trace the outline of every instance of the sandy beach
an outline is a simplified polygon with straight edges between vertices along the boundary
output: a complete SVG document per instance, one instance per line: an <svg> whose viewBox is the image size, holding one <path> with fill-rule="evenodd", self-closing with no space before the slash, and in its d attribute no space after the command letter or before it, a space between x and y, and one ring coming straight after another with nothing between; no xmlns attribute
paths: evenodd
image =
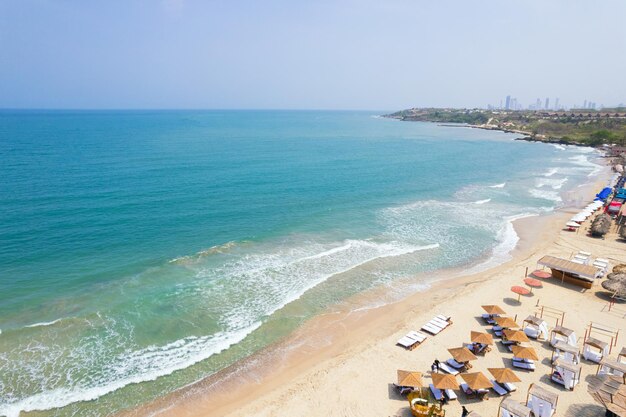
<svg viewBox="0 0 626 417"><path fill-rule="evenodd" d="M314 318L283 342L200 382L123 415L232 416L250 415L263 416L410 416L408 402L393 389L397 368L424 372L425 383L430 383L430 365L436 357L443 362L450 356L447 349L469 342L470 330L485 331L489 328L480 318L482 304L498 304L520 322L528 315L536 313L544 306L566 311L564 326L574 329L581 340L590 321L623 330L626 306L618 304L608 311L608 294L597 284L589 291L550 279L544 280L544 286L518 301L516 295L509 290L512 285L521 285L526 272L535 271L537 260L546 254L567 258L579 250L591 252L594 257L608 258L613 265L626 261L626 250L614 231L601 240L586 236L587 221L578 233L565 231L562 226L577 209L572 206L547 216L520 219L513 223L520 239L509 262L471 276L461 276L463 271L446 271L437 284L398 302L378 307L358 308L372 304L383 290L373 291L343 304L340 309ZM597 365L583 360L582 382L572 393L549 380L551 348L547 342L531 341L530 345L537 349L540 359L535 372L516 371L521 380L511 398L523 402L530 384L540 382L559 395L558 415L600 415L605 411L587 394L585 378L596 373ZM410 330L417 330L434 315L440 313L452 316L453 325L436 336L431 336L415 350L409 351L395 345L397 340ZM496 416L500 399L492 392L489 401L469 400L463 395L446 405L447 415L460 415L462 405L485 416ZM512 354L498 342L490 353L474 362L473 371L483 371L487 376L489 367L510 367ZM579 195L589 202L596 191L606 184L609 174L607 169L598 176L595 184L580 188ZM545 311L544 318L551 327L556 323L556 317ZM611 356L617 355L624 342L619 340Z"/></svg>

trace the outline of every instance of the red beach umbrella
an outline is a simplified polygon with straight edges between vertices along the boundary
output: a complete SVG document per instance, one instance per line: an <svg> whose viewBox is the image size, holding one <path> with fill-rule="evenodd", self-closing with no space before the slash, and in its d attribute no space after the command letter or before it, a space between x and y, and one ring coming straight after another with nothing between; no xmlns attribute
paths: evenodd
<svg viewBox="0 0 626 417"><path fill-rule="evenodd" d="M512 288L511 286L511 291L517 294L518 294L518 303L520 300L521 295L526 295L530 294L530 290L527 289L527 288L519 286L513 286Z"/></svg>
<svg viewBox="0 0 626 417"><path fill-rule="evenodd" d="M541 288L543 286L541 281L538 280L533 278L526 278L525 280L524 278L524 283L530 287L531 287L530 292L532 295L532 289L533 287L537 288Z"/></svg>
<svg viewBox="0 0 626 417"><path fill-rule="evenodd" d="M541 270L536 270L531 274L538 278L542 278L544 279L551 278L552 275L549 272Z"/></svg>

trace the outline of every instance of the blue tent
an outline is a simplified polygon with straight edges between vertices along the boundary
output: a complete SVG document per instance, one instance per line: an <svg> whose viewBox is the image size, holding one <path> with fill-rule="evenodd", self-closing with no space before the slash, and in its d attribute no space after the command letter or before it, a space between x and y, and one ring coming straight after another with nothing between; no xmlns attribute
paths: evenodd
<svg viewBox="0 0 626 417"><path fill-rule="evenodd" d="M612 191L612 189L608 187L605 187L601 192L596 195L597 198L602 200L606 200L611 193Z"/></svg>

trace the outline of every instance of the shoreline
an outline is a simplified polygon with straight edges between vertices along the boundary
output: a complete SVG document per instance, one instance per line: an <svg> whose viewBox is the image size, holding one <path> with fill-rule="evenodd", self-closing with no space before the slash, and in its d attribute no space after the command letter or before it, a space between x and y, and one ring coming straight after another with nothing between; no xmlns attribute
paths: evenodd
<svg viewBox="0 0 626 417"><path fill-rule="evenodd" d="M459 287L467 289L479 287L488 282L501 271L524 262L553 245L571 208L565 207L545 215L521 218L511 222L519 238L514 249L509 254L512 258L505 262L471 274L464 272L489 260L482 259L470 266L441 270L434 273L436 279L425 291L415 291L399 300L380 304L380 298L385 298L385 288L376 288L354 296L323 313L313 317L285 338L238 362L210 376L134 409L122 411L117 416L155 416L172 414L190 416L225 416L242 408L240 401L243 397L264 398L286 390L285 383L309 374L327 373L333 362L346 360L371 347L374 342L388 338L392 335L407 329L406 316L415 312L415 305L420 305L422 310L432 310L438 302L453 294ZM600 185L604 184L609 175L608 167L604 166L603 171L597 174L594 181L583 184L577 191L586 197ZM389 346L389 350L398 350L396 346ZM412 278L417 282L421 275ZM422 299L429 299L425 305Z"/></svg>

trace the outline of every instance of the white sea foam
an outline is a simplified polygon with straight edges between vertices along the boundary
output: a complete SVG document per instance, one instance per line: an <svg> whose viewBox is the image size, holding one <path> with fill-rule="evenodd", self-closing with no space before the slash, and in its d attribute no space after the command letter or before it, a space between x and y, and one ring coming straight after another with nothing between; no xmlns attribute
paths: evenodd
<svg viewBox="0 0 626 417"><path fill-rule="evenodd" d="M543 174L546 177L550 177L559 172L559 169L557 168L550 168L547 172Z"/></svg>
<svg viewBox="0 0 626 417"><path fill-rule="evenodd" d="M489 188L504 188L506 186L506 182L504 182L502 183L489 186Z"/></svg>
<svg viewBox="0 0 626 417"><path fill-rule="evenodd" d="M565 178L537 178L536 181L536 187L539 188L546 187L546 186L551 188L555 190L561 189L566 182L568 181L568 177L563 177Z"/></svg>
<svg viewBox="0 0 626 417"><path fill-rule="evenodd" d="M41 327L50 326L55 324L64 319L62 318L61 318L48 322L41 322L28 325L24 326L28 328Z"/></svg>
<svg viewBox="0 0 626 417"><path fill-rule="evenodd" d="M558 144L553 144L551 145L557 149L562 150L566 150L566 147L562 145Z"/></svg>
<svg viewBox="0 0 626 417"><path fill-rule="evenodd" d="M474 204L480 205L485 204L491 201L491 199L489 198L487 199L479 200L474 202Z"/></svg>
<svg viewBox="0 0 626 417"><path fill-rule="evenodd" d="M179 340L160 347L155 346L129 353L110 361L108 366L99 373L104 374L109 374L118 378L105 381L98 385L87 387L78 386L70 388L65 387L45 391L11 402L0 402L0 414L9 417L18 417L20 413L39 410L49 410L62 407L77 402L90 401L128 385L157 379L159 377L190 366L213 355L218 353L241 341L249 334L258 328L262 324L258 322L246 328L233 332L201 337L191 337Z"/></svg>
<svg viewBox="0 0 626 417"><path fill-rule="evenodd" d="M531 188L529 191L530 195L536 198L547 200L559 203L562 202L562 199L557 191L541 189L537 188Z"/></svg>

